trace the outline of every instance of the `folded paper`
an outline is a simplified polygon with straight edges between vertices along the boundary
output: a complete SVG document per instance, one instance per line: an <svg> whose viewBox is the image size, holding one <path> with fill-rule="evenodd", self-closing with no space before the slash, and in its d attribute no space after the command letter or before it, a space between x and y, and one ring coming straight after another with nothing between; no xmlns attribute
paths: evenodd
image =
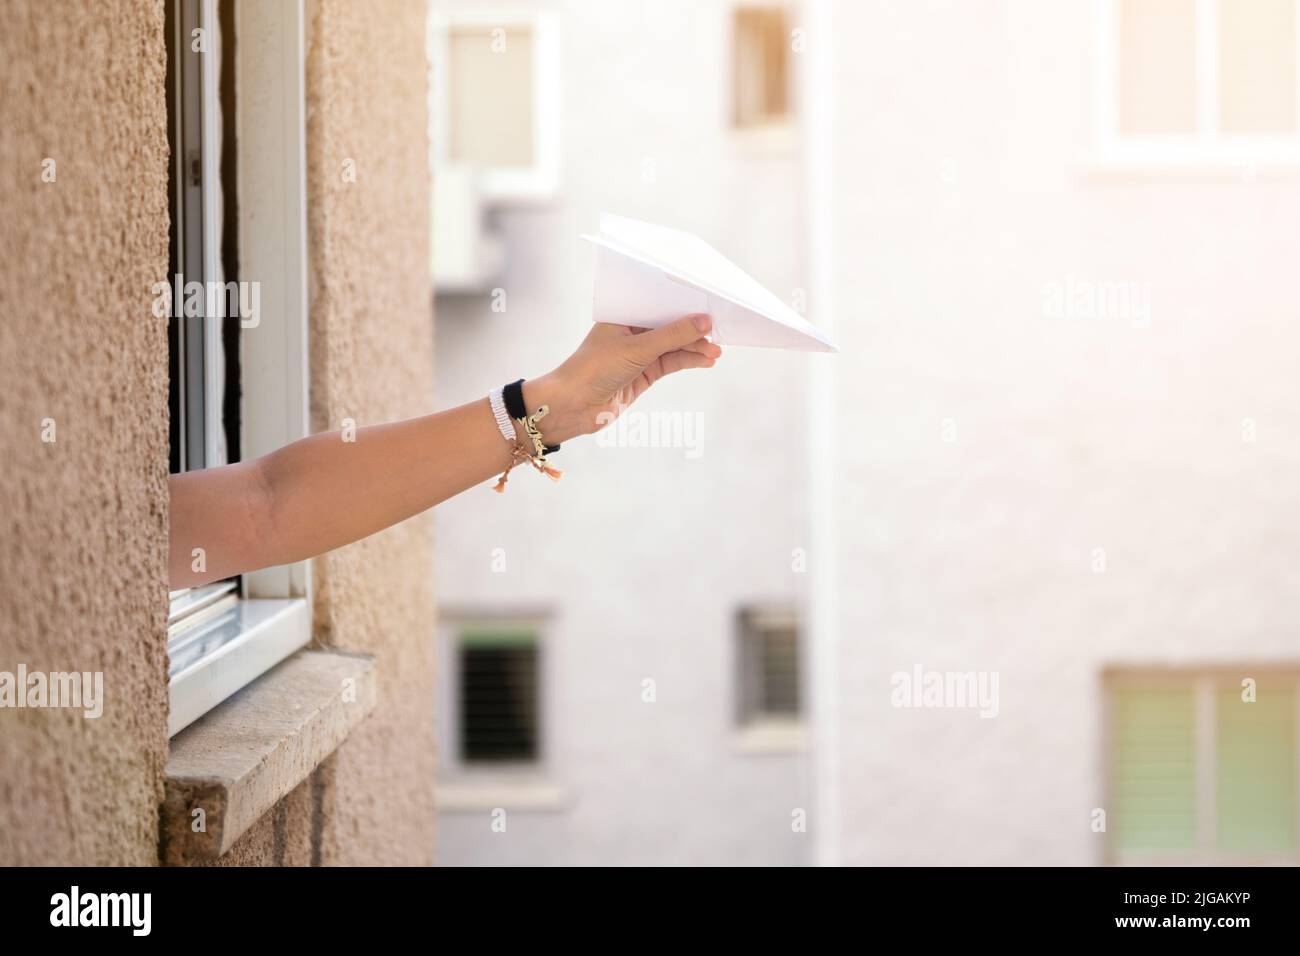
<svg viewBox="0 0 1300 956"><path fill-rule="evenodd" d="M757 346L827 352L838 351L831 341L801 315L700 238L683 231L606 213L601 218L599 234L581 236L596 245L593 321L654 329L691 313L709 313L713 319L712 340L721 345Z"/></svg>

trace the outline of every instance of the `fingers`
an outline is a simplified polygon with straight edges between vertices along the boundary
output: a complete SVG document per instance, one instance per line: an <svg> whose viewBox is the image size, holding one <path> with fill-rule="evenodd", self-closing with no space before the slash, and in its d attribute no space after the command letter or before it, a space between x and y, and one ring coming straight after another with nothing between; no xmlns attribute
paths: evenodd
<svg viewBox="0 0 1300 956"><path fill-rule="evenodd" d="M677 371L694 368L710 368L715 364L717 356L703 354L699 352L687 349L682 349L667 353L660 357L660 365L664 375ZM719 355L721 350L714 346Z"/></svg>
<svg viewBox="0 0 1300 956"><path fill-rule="evenodd" d="M695 352L715 359L721 356L722 350L720 346L701 338L683 347L684 350Z"/></svg>
<svg viewBox="0 0 1300 956"><path fill-rule="evenodd" d="M692 314L684 317L662 327L631 337L630 343L639 359L644 360L643 364L648 364L666 353L685 348L700 339L712 329L712 319L706 314Z"/></svg>

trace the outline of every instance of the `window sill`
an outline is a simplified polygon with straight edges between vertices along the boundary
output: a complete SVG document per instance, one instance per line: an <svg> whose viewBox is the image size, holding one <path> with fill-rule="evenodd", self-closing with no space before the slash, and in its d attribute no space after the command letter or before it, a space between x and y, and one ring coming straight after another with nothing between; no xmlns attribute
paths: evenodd
<svg viewBox="0 0 1300 956"><path fill-rule="evenodd" d="M1199 181L1209 179L1237 182L1246 181L1291 180L1300 172L1300 140L1290 140L1284 143L1260 145L1242 144L1195 144L1128 142L1101 147L1082 159L1081 167L1085 174L1096 177L1175 177Z"/></svg>
<svg viewBox="0 0 1300 956"><path fill-rule="evenodd" d="M802 753L806 750L807 737L804 725L799 720L766 719L742 726L737 732L736 745L739 753L753 755L777 755Z"/></svg>
<svg viewBox="0 0 1300 956"><path fill-rule="evenodd" d="M520 779L494 778L468 779L436 786L435 805L439 812L476 813L500 808L523 812L561 812L571 808L572 800L568 790L541 777Z"/></svg>
<svg viewBox="0 0 1300 956"><path fill-rule="evenodd" d="M788 120L770 122L747 126L733 126L730 130L730 140L733 150L740 156L757 155L794 155L797 151L799 144L798 134L794 123Z"/></svg>
<svg viewBox="0 0 1300 956"><path fill-rule="evenodd" d="M162 810L163 861L170 866L215 859L223 855L265 813L313 772L375 707L377 695L374 658L304 650L290 657L193 723L173 739L165 774L165 798Z"/></svg>

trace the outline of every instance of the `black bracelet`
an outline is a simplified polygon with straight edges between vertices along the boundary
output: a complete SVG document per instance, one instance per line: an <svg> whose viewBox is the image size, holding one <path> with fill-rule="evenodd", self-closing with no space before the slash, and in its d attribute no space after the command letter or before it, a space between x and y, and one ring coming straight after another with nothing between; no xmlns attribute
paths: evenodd
<svg viewBox="0 0 1300 956"><path fill-rule="evenodd" d="M507 413L512 419L521 420L527 418L529 414L523 396L522 386L525 380L520 379L503 387L503 398ZM552 454L560 450L560 443L553 446L544 446L545 454Z"/></svg>

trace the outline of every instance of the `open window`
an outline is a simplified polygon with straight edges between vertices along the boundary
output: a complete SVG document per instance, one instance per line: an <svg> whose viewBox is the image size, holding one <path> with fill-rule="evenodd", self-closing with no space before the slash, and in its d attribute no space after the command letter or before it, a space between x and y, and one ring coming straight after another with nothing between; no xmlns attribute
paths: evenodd
<svg viewBox="0 0 1300 956"><path fill-rule="evenodd" d="M1300 17L1296 0L1099 0L1097 7L1094 119L1099 164L1159 167L1289 165L1300 163Z"/></svg>
<svg viewBox="0 0 1300 956"><path fill-rule="evenodd" d="M169 316L171 456L172 473L217 466L263 454L307 434L305 178L301 3L237 4L230 0L169 0L166 7L172 265L161 295ZM174 734L310 640L309 567L305 562L171 593L168 626L170 698L169 734ZM192 558L205 560L200 547Z"/></svg>

